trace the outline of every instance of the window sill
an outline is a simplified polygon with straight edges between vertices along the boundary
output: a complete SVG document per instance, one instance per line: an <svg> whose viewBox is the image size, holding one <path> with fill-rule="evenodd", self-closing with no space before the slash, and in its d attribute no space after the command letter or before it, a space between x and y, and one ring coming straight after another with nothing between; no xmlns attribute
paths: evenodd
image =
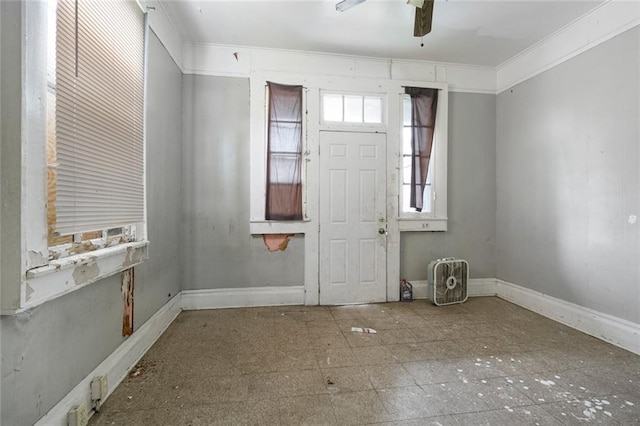
<svg viewBox="0 0 640 426"><path fill-rule="evenodd" d="M309 227L311 222L308 218L307 220L297 221L250 221L250 232L252 235L273 234L303 234L309 231Z"/></svg>
<svg viewBox="0 0 640 426"><path fill-rule="evenodd" d="M27 271L22 306L13 313L26 310L76 290L92 283L108 277L140 264L148 258L147 248L148 241L129 243L72 256L62 259L50 261L48 265L40 267Z"/></svg>
<svg viewBox="0 0 640 426"><path fill-rule="evenodd" d="M447 231L447 227L448 221L446 217L423 217L417 216L415 217L402 217L398 218L398 224L400 232L440 232Z"/></svg>

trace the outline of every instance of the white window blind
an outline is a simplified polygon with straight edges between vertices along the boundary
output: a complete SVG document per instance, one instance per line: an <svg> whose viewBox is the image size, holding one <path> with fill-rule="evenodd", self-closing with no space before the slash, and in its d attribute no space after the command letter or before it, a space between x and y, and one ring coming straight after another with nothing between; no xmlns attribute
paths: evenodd
<svg viewBox="0 0 640 426"><path fill-rule="evenodd" d="M135 1L58 0L56 22L56 70L55 74L57 173L56 219L55 232L61 235L98 230L142 222L144 218L144 62L145 32L144 15Z"/></svg>

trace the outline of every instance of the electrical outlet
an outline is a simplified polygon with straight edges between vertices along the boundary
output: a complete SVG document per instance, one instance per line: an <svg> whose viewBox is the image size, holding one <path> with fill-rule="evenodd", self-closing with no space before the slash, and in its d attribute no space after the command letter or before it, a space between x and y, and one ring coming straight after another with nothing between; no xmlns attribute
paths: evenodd
<svg viewBox="0 0 640 426"><path fill-rule="evenodd" d="M94 401L100 400L104 400L108 392L108 387L107 376L101 375L102 376L97 376L92 380L90 388L91 393L91 399Z"/></svg>
<svg viewBox="0 0 640 426"><path fill-rule="evenodd" d="M68 413L68 426L88 426L88 414L86 405L87 404L83 403L79 405L72 408Z"/></svg>

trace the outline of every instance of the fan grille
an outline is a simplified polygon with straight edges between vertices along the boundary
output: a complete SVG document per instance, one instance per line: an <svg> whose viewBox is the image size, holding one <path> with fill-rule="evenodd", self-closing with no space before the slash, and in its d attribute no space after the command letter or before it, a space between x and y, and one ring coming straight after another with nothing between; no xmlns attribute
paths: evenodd
<svg viewBox="0 0 640 426"><path fill-rule="evenodd" d="M447 260L435 263L433 278L434 281L433 286L434 291L433 300L436 305L443 305L459 303L466 301L467 297L468 269L468 265L466 261L462 260Z"/></svg>

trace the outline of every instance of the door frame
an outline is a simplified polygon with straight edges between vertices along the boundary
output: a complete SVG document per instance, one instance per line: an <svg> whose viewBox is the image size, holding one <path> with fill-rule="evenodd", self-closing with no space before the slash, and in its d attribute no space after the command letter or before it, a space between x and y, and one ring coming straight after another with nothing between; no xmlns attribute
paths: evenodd
<svg viewBox="0 0 640 426"><path fill-rule="evenodd" d="M323 133L338 133L355 134L384 135L384 145L382 154L384 159L384 168L383 172L385 183L383 199L379 201L384 203L385 224L387 231L384 248L384 254L383 273L381 279L384 279L384 284L386 296L385 301L390 301L389 286L389 275L388 271L389 265L389 226L391 221L396 222L395 217L390 216L389 207L389 185L387 181L389 178L387 154L389 149L388 135L386 131L374 131L368 130L356 125L340 129L331 129L325 128L319 129L318 136L318 141L319 153L321 149L327 149L320 146ZM319 175L321 167L321 158L319 154L318 158L318 190L317 194L318 208L318 216L317 214L318 227L317 244L318 242L317 255L318 279L318 305L322 299L320 294L321 290L320 281L321 243L321 222L320 211L322 202L321 198L320 183L323 177ZM355 301L353 302L345 302L345 304L353 304L364 303Z"/></svg>
<svg viewBox="0 0 640 426"><path fill-rule="evenodd" d="M386 267L387 301L399 301L400 259L400 237L398 217L398 208L401 135L401 96L403 92L399 82L380 82L379 91L386 94L387 113L384 123L377 125L357 125L321 123L319 111L321 87L310 85L306 93L308 106L306 113L307 132L303 152L305 165L302 185L306 185L305 198L307 216L297 232L304 234L304 280L303 285L305 305L319 305L319 201L320 193L319 140L321 131L350 131L378 133L386 133L387 137L386 151L387 195L386 203L387 225L387 246ZM343 80L333 79L332 84L345 90L360 90L364 92L374 92L368 84L359 85L351 79ZM269 230L280 232L278 224L269 225ZM259 92L263 87L257 86L253 89ZM263 108L263 104L257 103L255 108ZM289 228L282 228L282 232L287 233ZM262 114L262 109L255 112Z"/></svg>

